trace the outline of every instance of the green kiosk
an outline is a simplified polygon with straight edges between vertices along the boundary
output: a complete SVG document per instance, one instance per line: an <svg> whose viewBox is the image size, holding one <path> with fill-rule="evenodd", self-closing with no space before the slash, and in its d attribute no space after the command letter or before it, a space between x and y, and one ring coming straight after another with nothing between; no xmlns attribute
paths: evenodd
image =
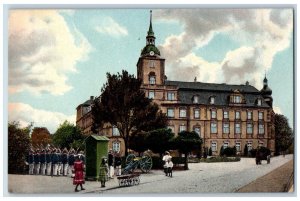
<svg viewBox="0 0 300 201"><path fill-rule="evenodd" d="M92 135L87 138L85 142L86 158L86 174L85 179L88 180L98 180L99 178L99 171L102 157L107 157L108 155L108 144L109 138L102 136L96 135Z"/></svg>

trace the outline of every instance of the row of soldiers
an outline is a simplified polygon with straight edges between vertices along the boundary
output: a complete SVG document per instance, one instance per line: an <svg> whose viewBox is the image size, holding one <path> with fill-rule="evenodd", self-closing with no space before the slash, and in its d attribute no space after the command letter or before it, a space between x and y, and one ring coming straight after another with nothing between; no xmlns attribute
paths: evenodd
<svg viewBox="0 0 300 201"><path fill-rule="evenodd" d="M81 150L78 154L72 147L69 151L65 148L62 152L59 148L49 148L45 149L35 149L37 150L31 149L29 152L27 159L27 163L29 166L29 174L32 175L40 175L59 176L63 175L64 176L72 176L72 172L74 165L75 157L78 156L83 162L85 161L85 157L82 151Z"/></svg>

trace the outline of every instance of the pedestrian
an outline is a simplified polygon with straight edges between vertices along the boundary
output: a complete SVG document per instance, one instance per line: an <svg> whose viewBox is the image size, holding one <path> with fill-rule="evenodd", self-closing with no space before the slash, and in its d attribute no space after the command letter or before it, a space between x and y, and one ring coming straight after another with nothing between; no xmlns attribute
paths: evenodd
<svg viewBox="0 0 300 201"><path fill-rule="evenodd" d="M59 177L62 173L62 154L60 149L57 149L58 163L58 171L57 169L58 173L58 175Z"/></svg>
<svg viewBox="0 0 300 201"><path fill-rule="evenodd" d="M122 160L120 154L121 153L117 153L115 157L115 162L116 176L120 176L121 174L121 168Z"/></svg>
<svg viewBox="0 0 300 201"><path fill-rule="evenodd" d="M39 175L40 171L40 154L39 149L36 149L36 151L34 155L34 174Z"/></svg>
<svg viewBox="0 0 300 201"><path fill-rule="evenodd" d="M86 190L84 189L82 184L86 183L85 182L84 177L84 166L83 161L80 160L78 156L77 155L74 163L74 169L75 175L73 179L73 185L76 185L75 190L75 192L78 192L78 189L77 189L80 184L81 190Z"/></svg>
<svg viewBox="0 0 300 201"><path fill-rule="evenodd" d="M51 174L51 164L52 166L51 159L51 149L49 149L51 148L47 149L46 154L46 164L47 164L46 169L46 173L49 177Z"/></svg>
<svg viewBox="0 0 300 201"><path fill-rule="evenodd" d="M54 148L51 155L51 162L52 166L51 168L52 172L51 176L57 176L58 172L58 159L59 161L58 156L58 154L55 148Z"/></svg>
<svg viewBox="0 0 300 201"><path fill-rule="evenodd" d="M164 164L163 165L165 175L167 176L167 172L168 174L167 169L168 171L167 162L170 157L171 157L169 152L167 151L166 150L165 154L162 159Z"/></svg>
<svg viewBox="0 0 300 201"><path fill-rule="evenodd" d="M27 157L27 160L26 160L29 166L29 175L33 175L34 173L34 153L33 155L34 151L31 149L30 148L29 153Z"/></svg>
<svg viewBox="0 0 300 201"><path fill-rule="evenodd" d="M46 153L45 149L43 149L40 155L40 159L41 169L41 175L45 175L46 171L46 164L47 166L46 161Z"/></svg>
<svg viewBox="0 0 300 201"><path fill-rule="evenodd" d="M112 180L114 173L114 156L112 150L110 150L108 154L108 160L109 174L109 178L111 178Z"/></svg>
<svg viewBox="0 0 300 201"><path fill-rule="evenodd" d="M171 159L173 158L170 156L167 161L167 176L172 177L172 175L173 163Z"/></svg>
<svg viewBox="0 0 300 201"><path fill-rule="evenodd" d="M63 176L67 176L68 168L68 151L65 147L61 156L62 158L62 172Z"/></svg>
<svg viewBox="0 0 300 201"><path fill-rule="evenodd" d="M108 167L107 160L104 156L101 161L99 175L99 179L101 183L101 188L105 187L105 183L108 179L108 170L109 172Z"/></svg>
<svg viewBox="0 0 300 201"><path fill-rule="evenodd" d="M75 150L72 148L70 151L68 158L68 162L69 170L68 172L70 176L71 174L72 179L74 176L73 171L74 167L75 155Z"/></svg>

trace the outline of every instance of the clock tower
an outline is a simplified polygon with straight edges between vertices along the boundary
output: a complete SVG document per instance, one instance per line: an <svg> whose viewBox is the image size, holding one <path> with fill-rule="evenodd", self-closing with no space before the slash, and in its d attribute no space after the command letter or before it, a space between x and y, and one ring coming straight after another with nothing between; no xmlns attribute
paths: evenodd
<svg viewBox="0 0 300 201"><path fill-rule="evenodd" d="M145 88L153 88L153 86L162 85L164 85L165 73L165 59L160 56L160 52L156 46L155 45L155 38L152 26L152 11L150 11L150 23L146 38L146 46L141 50L141 54L137 63L137 77L142 80L142 87Z"/></svg>

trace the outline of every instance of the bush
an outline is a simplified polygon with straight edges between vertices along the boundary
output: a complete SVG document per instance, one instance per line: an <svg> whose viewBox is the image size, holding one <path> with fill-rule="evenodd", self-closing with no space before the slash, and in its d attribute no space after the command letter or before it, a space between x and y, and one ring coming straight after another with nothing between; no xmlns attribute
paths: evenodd
<svg viewBox="0 0 300 201"><path fill-rule="evenodd" d="M235 146L233 147L228 147L224 149L223 149L221 157L222 156L236 156L236 147Z"/></svg>
<svg viewBox="0 0 300 201"><path fill-rule="evenodd" d="M235 162L240 161L240 157L210 157L212 158L202 159L201 158L200 162L205 162L209 163L214 162Z"/></svg>

